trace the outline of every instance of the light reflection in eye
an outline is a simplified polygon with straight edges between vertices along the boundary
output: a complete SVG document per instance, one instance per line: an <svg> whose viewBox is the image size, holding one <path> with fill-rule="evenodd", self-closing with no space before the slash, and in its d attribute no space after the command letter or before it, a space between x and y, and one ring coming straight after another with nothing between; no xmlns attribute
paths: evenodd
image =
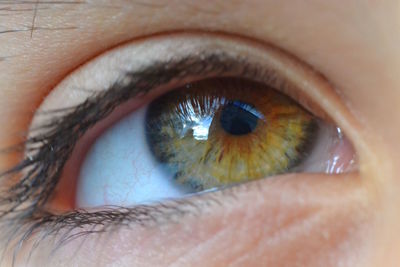
<svg viewBox="0 0 400 267"><path fill-rule="evenodd" d="M173 91L156 99L150 104L132 113L113 126L98 138L85 159L81 169L77 190L76 202L78 207L89 207L107 205L132 205L172 198L179 198L195 193L288 172L321 172L336 173L348 170L348 168L337 168L337 162L352 159L351 146L344 147L340 153L332 154L342 142L343 137L334 126L319 120L287 97L263 85L231 78L198 82ZM229 127L224 125L223 114L228 114ZM252 118L256 118L256 123L251 122ZM349 167L351 162L345 162Z"/></svg>
<svg viewBox="0 0 400 267"><path fill-rule="evenodd" d="M199 141L203 140L203 141L208 139L209 131L210 126L212 122L212 116L207 116L203 118L199 119L194 116L192 116L193 125L189 125L185 124L182 126L184 127L181 133L182 133L181 137L184 137L189 129L193 129L193 137L194 139Z"/></svg>

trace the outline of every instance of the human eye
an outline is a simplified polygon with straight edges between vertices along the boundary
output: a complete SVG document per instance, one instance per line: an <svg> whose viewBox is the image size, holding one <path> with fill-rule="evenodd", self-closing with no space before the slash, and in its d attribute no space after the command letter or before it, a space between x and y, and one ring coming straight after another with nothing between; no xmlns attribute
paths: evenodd
<svg viewBox="0 0 400 267"><path fill-rule="evenodd" d="M54 234L64 225L70 229L82 224L82 217L90 225L124 223L133 218L139 223L163 220L166 212L169 218L194 198L207 199L212 194L229 191L258 179L276 179L288 173L324 173L334 175L357 170L356 157L352 146L337 123L339 113L334 113L338 97L324 78L299 60L272 46L241 38L216 35L178 34L154 37L114 48L84 65L64 79L45 100L35 114L27 140L24 144L25 157L19 165L2 175L3 179L19 173L21 176L4 198L8 200L6 214L36 221L35 227L56 225ZM289 179L302 179L292 175Z"/></svg>

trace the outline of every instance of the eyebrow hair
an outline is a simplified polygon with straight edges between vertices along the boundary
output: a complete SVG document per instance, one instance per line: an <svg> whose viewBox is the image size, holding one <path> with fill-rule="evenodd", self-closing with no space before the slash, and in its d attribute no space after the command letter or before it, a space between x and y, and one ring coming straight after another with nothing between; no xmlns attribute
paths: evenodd
<svg viewBox="0 0 400 267"><path fill-rule="evenodd" d="M14 5L25 4L36 4L38 1L40 5L41 4L55 4L53 5L62 4L84 4L88 2L86 1L41 1L33 0L29 1L23 0L15 0L13 1L1 1L0 4Z"/></svg>
<svg viewBox="0 0 400 267"><path fill-rule="evenodd" d="M30 32L30 36L32 39L34 31L41 30L62 30L75 29L78 27L37 27L36 22L38 15L39 10L45 10L49 8L43 8L39 6L46 4L47 5L71 5L84 4L88 2L84 1L44 1L36 0L26 1L16 0L14 1L0 1L0 9L3 13L0 14L0 16L5 16L16 15L16 12L32 12L31 26L27 27L14 29L9 29L1 31L0 30L0 34L12 33L21 32ZM30 8L18 8L18 6L24 6L28 4L34 6Z"/></svg>
<svg viewBox="0 0 400 267"><path fill-rule="evenodd" d="M34 13L32 19L31 33L30 34L31 39L32 39L35 26L36 19L37 17L39 2L39 0L36 0L35 6L34 9Z"/></svg>

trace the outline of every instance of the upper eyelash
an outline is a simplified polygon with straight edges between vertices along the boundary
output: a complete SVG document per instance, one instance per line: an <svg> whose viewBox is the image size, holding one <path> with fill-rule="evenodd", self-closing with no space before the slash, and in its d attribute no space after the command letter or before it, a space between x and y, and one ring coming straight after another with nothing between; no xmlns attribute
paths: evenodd
<svg viewBox="0 0 400 267"><path fill-rule="evenodd" d="M37 134L28 138L25 142L11 148L20 151L28 151L30 156L25 158L13 168L1 174L0 178L7 179L16 175L22 176L0 199L0 207L6 207L0 214L0 218L10 217L14 225L26 225L11 235L15 236L21 235L21 242L30 236L25 234L20 235L23 228L30 234L46 225L46 232L54 234L58 232L63 223L59 220L69 218L67 225L72 229L82 226L82 219L94 226L107 224L114 225L128 220L118 220L117 218L135 219L141 223L154 221L154 209L149 206L141 206L128 209L124 209L125 213L118 210L93 213L82 211L60 215L50 214L42 209L58 182L64 165L73 151L74 145L85 132L99 121L107 116L119 105L140 94L145 94L153 89L171 82L184 80L192 76L222 75L231 74L239 75L268 83L279 84L277 76L274 72L254 64L250 64L243 58L234 57L220 51L218 52L204 52L195 57L190 56L168 62L158 61L138 71L125 73L124 81L129 77L129 83L117 82L107 90L94 94L81 104L75 107L52 111L47 111L43 114L49 114L53 117L45 124L34 130ZM146 220L139 220L134 216L140 209L148 215ZM283 89L286 84L282 81L280 85ZM121 217L110 215L119 213ZM114 217L113 221L107 220ZM176 204L171 206L176 208Z"/></svg>
<svg viewBox="0 0 400 267"><path fill-rule="evenodd" d="M197 63L191 58L186 58L174 63L174 67L166 69L166 64L171 65L171 63L157 63L149 68L133 73L127 73L126 76L130 78L130 83L124 86L117 82L112 87L89 98L83 103L74 108L54 114L52 119L46 124L42 125L36 130L40 133L31 137L22 144L13 147L20 151L25 150L30 152L30 156L25 158L13 168L0 175L3 178L20 173L25 170L29 171L15 185L10 188L6 197L1 197L0 206L5 204L14 203L11 207L3 212L2 216L14 211L23 203L28 200L32 200L31 208L35 208L45 203L48 198L58 179L63 166L71 153L76 142L86 131L98 121L106 117L115 107L124 102L141 93L146 93L156 86L164 84L183 75L188 76L187 68ZM212 59L214 67L219 60L214 56ZM48 183L45 188L41 187L44 183ZM203 66L205 62L200 62Z"/></svg>
<svg viewBox="0 0 400 267"><path fill-rule="evenodd" d="M25 158L13 168L0 175L3 179L26 171L25 175L14 185L10 188L5 197L0 198L0 206L14 204L9 209L2 211L1 217L17 210L19 206L29 200L33 202L24 211L31 213L32 209L42 206L46 201L57 183L63 167L70 155L78 139L94 124L108 115L119 105L140 94L145 94L157 87L168 83L174 80L182 80L191 76L212 74L217 76L229 72L241 73L244 77L255 77L262 76L274 79L274 76L264 72L257 66L247 64L243 59L234 58L221 53L216 54L210 54L200 60L196 57L188 57L172 62L157 62L142 70L132 73L126 73L126 77L129 77L129 83L124 85L118 82L108 89L94 95L76 107L58 111L48 123L35 130L40 133L31 137L23 143L13 148L22 151L28 151L30 156ZM234 71L235 67L239 69Z"/></svg>

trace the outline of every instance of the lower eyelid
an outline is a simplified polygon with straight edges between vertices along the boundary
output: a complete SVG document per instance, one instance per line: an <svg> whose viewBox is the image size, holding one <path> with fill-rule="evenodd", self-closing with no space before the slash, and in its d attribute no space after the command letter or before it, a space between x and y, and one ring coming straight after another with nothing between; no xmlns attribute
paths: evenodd
<svg viewBox="0 0 400 267"><path fill-rule="evenodd" d="M183 254L188 253L192 244L198 246L204 242L217 239L213 246L222 255L231 250L222 248L218 246L230 244L232 250L236 247L228 241L233 235L236 239L241 232L246 234L240 238L242 248L254 243L263 247L263 253L270 256L274 248L281 251L276 257L276 263L281 263L291 259L290 255L298 255L302 252L301 248L309 248L313 243L319 247L328 247L331 254L338 253L337 248L343 243L366 234L365 229L357 226L368 217L368 191L357 173L351 173L338 176L298 174L277 177L252 182L228 189L193 198L186 203L179 203L175 212L172 207L169 212L162 213L162 208L157 221L151 220L150 224L131 223L128 229L122 227L103 235L88 236L85 240L79 239L68 243L55 253L55 258L72 256L68 253L76 253L76 246L82 247L74 257L95 262L101 251L109 256L110 262L134 255L131 260L140 259L148 265L153 261L162 260L157 252L153 257L144 256L143 251L163 251L164 246L169 247L174 240L174 250L180 250ZM99 230L103 226L93 227L89 225L78 230L73 230L74 234L88 230ZM63 229L55 239L64 238ZM168 250L164 255L171 255L174 251ZM262 248L252 247L251 253ZM50 229L42 229L45 233ZM296 247L296 253L291 250ZM237 252L230 256L236 256Z"/></svg>

